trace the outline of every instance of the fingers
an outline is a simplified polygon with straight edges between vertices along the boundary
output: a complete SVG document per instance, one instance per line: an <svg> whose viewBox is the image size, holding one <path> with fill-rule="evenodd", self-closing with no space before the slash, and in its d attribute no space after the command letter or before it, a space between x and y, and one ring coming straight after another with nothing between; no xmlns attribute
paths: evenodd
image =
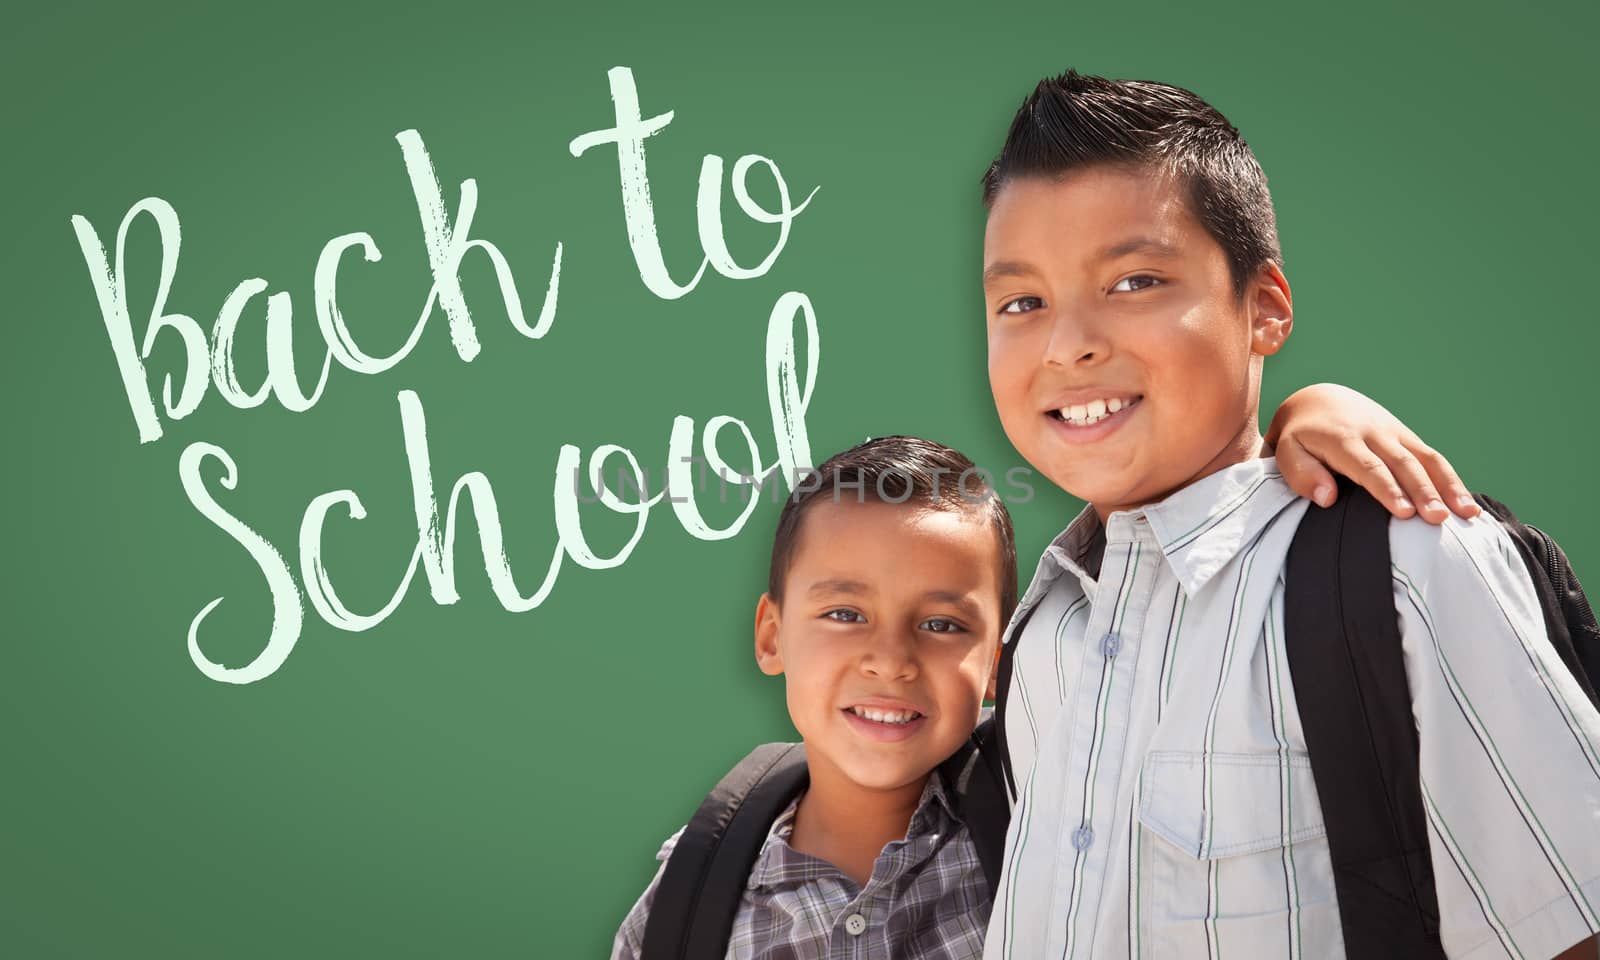
<svg viewBox="0 0 1600 960"><path fill-rule="evenodd" d="M1416 458L1427 473L1446 506L1462 519L1470 519L1478 515L1481 510L1461 479L1445 457L1413 435L1401 439L1403 443Z"/></svg>
<svg viewBox="0 0 1600 960"><path fill-rule="evenodd" d="M1431 524L1440 524L1453 512L1467 520L1482 512L1447 459L1411 434L1401 438L1346 435L1324 446L1308 446L1293 436L1282 440L1276 455L1286 481L1295 492L1327 507L1335 498L1330 469L1350 478L1368 491L1396 517L1408 518L1415 514Z"/></svg>
<svg viewBox="0 0 1600 960"><path fill-rule="evenodd" d="M1385 463L1394 480L1402 489L1402 495L1415 505L1415 510L1425 521L1436 525L1442 523L1449 513L1428 471L1415 453L1405 444L1391 437L1369 441L1370 447ZM1391 512L1398 516L1406 516L1390 506Z"/></svg>
<svg viewBox="0 0 1600 960"><path fill-rule="evenodd" d="M1297 439L1290 437L1279 444L1275 452L1276 459L1285 481L1294 492L1309 499L1323 507L1331 506L1336 499L1337 493L1335 479L1318 458L1304 448Z"/></svg>
<svg viewBox="0 0 1600 960"><path fill-rule="evenodd" d="M1392 461L1387 459L1361 436L1351 436L1342 439L1326 459L1329 466L1363 487L1394 516L1404 519L1412 516L1417 512L1414 504L1438 498L1431 495L1416 497L1415 472L1407 470L1403 458L1397 457Z"/></svg>
<svg viewBox="0 0 1600 960"><path fill-rule="evenodd" d="M1415 513L1431 524L1443 523L1452 512L1467 520L1481 511L1448 461L1380 405L1345 388L1323 384L1299 390L1280 406L1266 440L1273 444L1285 479L1294 491L1326 507L1338 496L1329 471L1345 475L1366 489L1395 516L1407 519Z"/></svg>
<svg viewBox="0 0 1600 960"><path fill-rule="evenodd" d="M1302 435L1286 437L1279 446L1279 463L1283 465L1285 451L1290 451L1290 465L1284 469L1285 478L1296 492L1307 496L1325 507L1336 499L1330 495L1326 504L1313 493L1317 484L1303 480L1297 485L1290 470L1302 470L1309 474L1314 469L1326 474L1327 470L1332 470L1349 478L1367 490L1376 500L1397 517L1408 518L1416 512L1413 502L1387 460L1359 434L1349 433L1336 436ZM1426 481L1427 472L1418 470ZM1308 466L1300 458L1311 461Z"/></svg>

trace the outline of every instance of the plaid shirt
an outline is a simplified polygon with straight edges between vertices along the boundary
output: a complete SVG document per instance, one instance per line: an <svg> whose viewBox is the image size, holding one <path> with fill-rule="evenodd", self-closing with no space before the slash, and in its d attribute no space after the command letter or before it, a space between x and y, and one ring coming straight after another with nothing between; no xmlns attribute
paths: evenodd
<svg viewBox="0 0 1600 960"><path fill-rule="evenodd" d="M829 862L797 851L788 844L798 800L775 820L751 873L731 933L727 959L732 960L974 960L982 956L983 937L991 901L970 835L955 816L939 776L931 776L904 838L885 845L863 889ZM661 876L661 869L627 916L614 940L612 960L638 960L651 904ZM663 845L656 859L667 860L682 830Z"/></svg>

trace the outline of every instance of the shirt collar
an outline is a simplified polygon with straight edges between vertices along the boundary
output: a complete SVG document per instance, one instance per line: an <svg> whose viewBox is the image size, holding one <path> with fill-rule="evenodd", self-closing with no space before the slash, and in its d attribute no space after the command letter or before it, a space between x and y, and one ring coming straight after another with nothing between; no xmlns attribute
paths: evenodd
<svg viewBox="0 0 1600 960"><path fill-rule="evenodd" d="M843 876L837 867L816 857L795 850L788 844L799 801L798 797L774 821L747 881L748 889L798 884L826 876ZM909 824L905 839L893 843L904 846L955 829L960 823L955 814L953 802L941 777L935 772L930 775Z"/></svg>
<svg viewBox="0 0 1600 960"><path fill-rule="evenodd" d="M1150 529L1184 591L1191 597L1261 534L1274 518L1298 498L1281 477L1275 458L1254 458L1202 478L1143 511Z"/></svg>
<svg viewBox="0 0 1600 960"><path fill-rule="evenodd" d="M1096 580L1083 567L1080 562L1092 540L1102 532L1098 516L1090 506L1086 506L1075 519L1047 547L1035 569L1034 576L1019 602L1003 636L1003 641L1008 642L1016 626L1054 582L1066 572L1076 575L1086 596L1093 598L1096 588Z"/></svg>
<svg viewBox="0 0 1600 960"><path fill-rule="evenodd" d="M1111 513L1103 526L1093 508L1088 505L1046 549L1007 633L1007 638L1017 622L1064 573L1075 574L1087 597L1093 599L1097 582L1080 563L1094 537L1103 535L1109 545L1143 540L1159 547L1185 593L1192 597L1266 527L1296 496L1285 483L1274 458L1255 458L1217 471L1142 509Z"/></svg>

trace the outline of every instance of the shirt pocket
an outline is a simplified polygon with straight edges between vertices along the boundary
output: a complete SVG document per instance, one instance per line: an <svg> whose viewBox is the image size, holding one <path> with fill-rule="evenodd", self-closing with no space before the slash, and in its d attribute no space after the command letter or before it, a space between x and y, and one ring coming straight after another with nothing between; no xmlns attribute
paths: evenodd
<svg viewBox="0 0 1600 960"><path fill-rule="evenodd" d="M1142 774L1138 810L1138 925L1150 957L1342 956L1342 944L1324 821L1306 753L1255 752L1245 753L1160 751L1148 754Z"/></svg>

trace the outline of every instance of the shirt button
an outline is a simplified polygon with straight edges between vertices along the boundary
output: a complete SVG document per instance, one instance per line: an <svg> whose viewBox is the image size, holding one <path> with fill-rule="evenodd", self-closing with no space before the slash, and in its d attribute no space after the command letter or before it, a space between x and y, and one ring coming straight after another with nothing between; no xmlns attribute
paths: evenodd
<svg viewBox="0 0 1600 960"><path fill-rule="evenodd" d="M1117 655L1121 647L1121 641L1118 633L1108 633L1102 638L1101 645L1101 653L1107 658L1111 658Z"/></svg>
<svg viewBox="0 0 1600 960"><path fill-rule="evenodd" d="M1086 825L1078 828L1074 833L1072 838L1073 846L1080 852L1088 849L1093 844L1094 834L1091 828Z"/></svg>
<svg viewBox="0 0 1600 960"><path fill-rule="evenodd" d="M855 913L850 915L846 918L844 926L847 933L852 936L858 936L865 932L867 925L866 919L859 913Z"/></svg>

